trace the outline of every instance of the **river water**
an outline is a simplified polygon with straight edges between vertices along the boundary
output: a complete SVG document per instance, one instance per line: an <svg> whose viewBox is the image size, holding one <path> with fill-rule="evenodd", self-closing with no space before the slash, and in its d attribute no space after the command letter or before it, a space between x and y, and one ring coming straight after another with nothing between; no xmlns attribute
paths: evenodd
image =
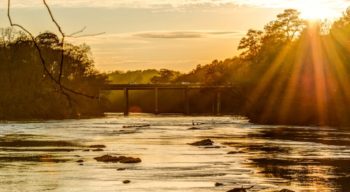
<svg viewBox="0 0 350 192"><path fill-rule="evenodd" d="M117 191L134 192L149 191L206 192L213 191L222 192L239 187L254 187L248 191L272 191L284 189L299 191L350 191L350 130L327 127L299 127L255 125L240 117L209 117L158 116L138 114L127 117L114 114L104 118L37 122L14 122L0 123L0 191L8 192L17 191L23 192L52 191L75 192ZM107 154L112 155L122 155L141 158L142 163L128 164L98 162L93 158ZM188 144L204 139L211 139L215 145L207 147L193 146ZM104 151L93 151L88 145L105 145ZM123 184L123 180L130 180L129 184ZM217 182L225 185L216 187Z"/></svg>

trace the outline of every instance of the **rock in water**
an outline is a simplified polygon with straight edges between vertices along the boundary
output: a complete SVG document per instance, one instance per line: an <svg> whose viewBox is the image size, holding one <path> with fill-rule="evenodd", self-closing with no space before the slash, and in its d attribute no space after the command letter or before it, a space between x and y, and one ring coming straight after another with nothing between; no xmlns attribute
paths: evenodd
<svg viewBox="0 0 350 192"><path fill-rule="evenodd" d="M294 192L294 191L287 189L283 189L278 192Z"/></svg>
<svg viewBox="0 0 350 192"><path fill-rule="evenodd" d="M128 164L135 163L140 163L141 161L141 159L140 158L136 158L130 157L120 156L119 158L119 162L122 163Z"/></svg>
<svg viewBox="0 0 350 192"><path fill-rule="evenodd" d="M190 145L197 146L209 146L213 145L214 142L213 141L209 139L205 139L205 140L198 141L193 143L190 143Z"/></svg>
<svg viewBox="0 0 350 192"><path fill-rule="evenodd" d="M231 151L226 154L232 155L234 154L245 153L243 151L239 150L235 151Z"/></svg>
<svg viewBox="0 0 350 192"><path fill-rule="evenodd" d="M124 184L128 184L132 181L128 180L124 180L123 182Z"/></svg>
<svg viewBox="0 0 350 192"><path fill-rule="evenodd" d="M110 155L102 155L104 156L93 158L96 160L100 162L119 162L119 157L115 157Z"/></svg>
<svg viewBox="0 0 350 192"><path fill-rule="evenodd" d="M141 159L140 158L136 158L123 156L118 156L120 157L108 155L102 155L104 156L93 158L96 160L102 162L110 162L117 163L117 162L129 164L134 163L140 163L141 161Z"/></svg>
<svg viewBox="0 0 350 192"><path fill-rule="evenodd" d="M252 187L245 188L241 187L243 188L235 188L228 191L226 192L247 192L247 190L251 189L255 186L250 186Z"/></svg>
<svg viewBox="0 0 350 192"><path fill-rule="evenodd" d="M88 147L93 148L106 148L106 146L104 145L91 145Z"/></svg>
<svg viewBox="0 0 350 192"><path fill-rule="evenodd" d="M233 189L232 189L226 192L246 192L248 191L244 188L235 188Z"/></svg>
<svg viewBox="0 0 350 192"><path fill-rule="evenodd" d="M223 186L225 184L217 182L215 184L216 187Z"/></svg>
<svg viewBox="0 0 350 192"><path fill-rule="evenodd" d="M105 151L103 149L99 148L91 150L94 152L96 152Z"/></svg>

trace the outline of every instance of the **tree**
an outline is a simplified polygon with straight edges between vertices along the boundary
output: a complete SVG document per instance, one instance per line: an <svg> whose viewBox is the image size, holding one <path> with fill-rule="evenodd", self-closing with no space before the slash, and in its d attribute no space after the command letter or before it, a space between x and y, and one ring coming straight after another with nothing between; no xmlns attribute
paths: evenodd
<svg viewBox="0 0 350 192"><path fill-rule="evenodd" d="M170 70L166 69L161 69L159 73L159 76L156 76L151 79L151 82L154 83L170 83L176 79L180 74L180 72Z"/></svg>
<svg viewBox="0 0 350 192"><path fill-rule="evenodd" d="M1 94L0 99L0 119L62 118L71 118L80 115L102 115L102 109L99 100L92 100L86 97L82 97L73 93L65 93L67 96L62 93L56 83L52 82L49 76L43 73L42 63L38 56L35 43L15 30L0 30L16 34L11 37L11 40L6 40L6 42L0 42L0 90ZM75 45L66 43L63 51L64 55L63 59L66 64L63 68L62 83L69 86L77 92L85 93L91 95L98 95L100 87L106 82L106 76L96 71L94 67L90 52L90 48L86 45ZM48 32L35 38L45 62L45 66L53 76L57 78L60 73L60 62L62 51L61 46L56 46L52 43L58 41L55 34ZM37 42L44 42L42 44Z"/></svg>
<svg viewBox="0 0 350 192"><path fill-rule="evenodd" d="M49 32L45 32L40 34L35 38L37 42L41 45L54 46L59 44L60 42L60 41L57 35L53 33Z"/></svg>
<svg viewBox="0 0 350 192"><path fill-rule="evenodd" d="M350 25L350 8L348 8L343 14L343 16L339 19L333 23L332 28L333 30L340 29L348 28Z"/></svg>
<svg viewBox="0 0 350 192"><path fill-rule="evenodd" d="M276 42L283 42L295 40L300 34L304 29L306 26L306 22L302 19L300 18L300 14L297 10L291 9L287 9L282 13L277 15L277 20L271 22L265 26L265 34L264 41L272 40Z"/></svg>
<svg viewBox="0 0 350 192"><path fill-rule="evenodd" d="M261 48L261 41L263 36L263 32L262 31L250 29L247 33L245 37L242 38L239 44L238 49L239 50L243 50L243 51L240 56L244 59L249 60L256 58Z"/></svg>

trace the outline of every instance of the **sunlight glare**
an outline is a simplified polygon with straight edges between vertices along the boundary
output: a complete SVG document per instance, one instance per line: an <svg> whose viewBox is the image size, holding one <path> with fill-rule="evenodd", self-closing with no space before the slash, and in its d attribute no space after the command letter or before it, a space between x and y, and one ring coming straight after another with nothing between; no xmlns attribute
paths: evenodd
<svg viewBox="0 0 350 192"><path fill-rule="evenodd" d="M312 20L319 20L332 19L336 18L338 13L334 10L330 8L323 4L319 4L314 2L309 2L311 1L307 2L304 2L297 6L297 8L300 12L303 19Z"/></svg>

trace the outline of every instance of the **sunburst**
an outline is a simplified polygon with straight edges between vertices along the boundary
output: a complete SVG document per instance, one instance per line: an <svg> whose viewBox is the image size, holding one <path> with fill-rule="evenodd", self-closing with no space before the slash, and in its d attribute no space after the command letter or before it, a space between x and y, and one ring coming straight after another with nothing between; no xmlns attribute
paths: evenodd
<svg viewBox="0 0 350 192"><path fill-rule="evenodd" d="M335 11L335 10L329 7L324 4L320 4L313 2L306 2L308 1L301 3L295 7L300 11L301 15L301 17L308 20L322 20L329 19L331 20L339 16L339 11Z"/></svg>

